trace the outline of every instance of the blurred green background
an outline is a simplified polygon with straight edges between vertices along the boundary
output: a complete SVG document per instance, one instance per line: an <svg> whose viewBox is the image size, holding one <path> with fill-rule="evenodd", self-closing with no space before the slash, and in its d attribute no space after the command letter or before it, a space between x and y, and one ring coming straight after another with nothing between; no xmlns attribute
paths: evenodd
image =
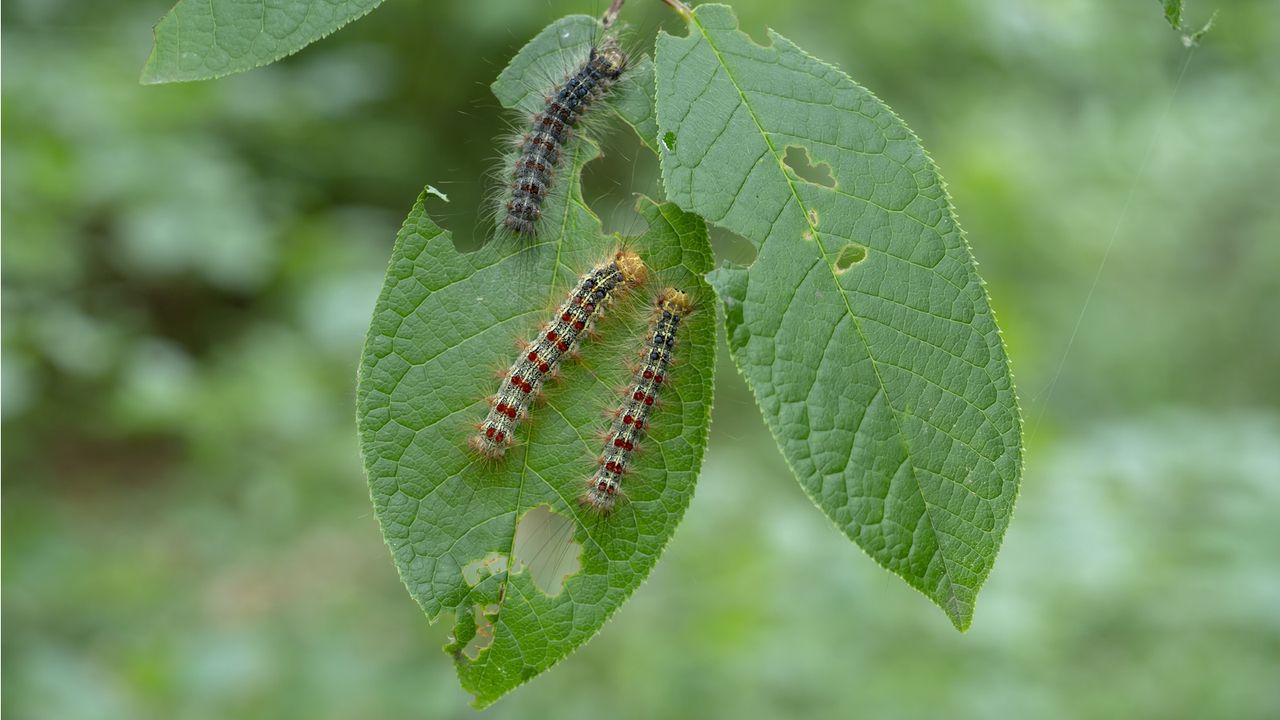
<svg viewBox="0 0 1280 720"><path fill-rule="evenodd" d="M738 0L743 27L758 39L770 25L873 89L917 131L946 176L1008 340L1027 424L1026 473L1013 522L968 634L839 535L790 478L740 378L723 362L707 464L685 522L649 580L591 644L487 712L494 718L1015 717L1280 718L1280 202L1280 7L1271 0L1223 2L1216 29L1192 52L1162 21L1157 2L966 0ZM7 718L279 718L472 717L441 646L450 624L428 625L399 582L372 515L354 433L354 379L360 346L397 226L425 182L450 193L444 224L471 238L502 118L486 85L523 41L564 12L600 12L601 0L398 0L280 64L214 82L144 88L136 81L165 1L6 0L3 9L3 710ZM656 163L619 132L587 174L587 196L609 216L636 190L656 192ZM631 0L624 12L637 44L679 23L657 0ZM1203 1L1188 8L1193 25L1213 9ZM742 254L734 238L717 239L725 257Z"/></svg>

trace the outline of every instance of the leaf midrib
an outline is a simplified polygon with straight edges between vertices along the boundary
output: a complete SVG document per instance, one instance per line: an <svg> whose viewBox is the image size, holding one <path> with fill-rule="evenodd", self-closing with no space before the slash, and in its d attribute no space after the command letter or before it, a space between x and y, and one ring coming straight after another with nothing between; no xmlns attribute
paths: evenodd
<svg viewBox="0 0 1280 720"><path fill-rule="evenodd" d="M808 209L800 197L792 180L786 172L783 161L767 132L718 48L695 11L692 15L692 21L722 67L774 159L814 239L849 316L870 360L879 391L884 397L894 423L897 436L906 456L906 461L925 509L925 516L943 562L943 573L948 585L948 601L958 613L960 601L955 592L956 583L950 567L951 562L943 549L942 536L938 531L933 516L933 506L925 496L913 460L913 455L899 419L899 412L894 406L879 370L878 363L862 329L858 316L853 310L846 293L835 274L827 251L815 226L810 222Z"/></svg>

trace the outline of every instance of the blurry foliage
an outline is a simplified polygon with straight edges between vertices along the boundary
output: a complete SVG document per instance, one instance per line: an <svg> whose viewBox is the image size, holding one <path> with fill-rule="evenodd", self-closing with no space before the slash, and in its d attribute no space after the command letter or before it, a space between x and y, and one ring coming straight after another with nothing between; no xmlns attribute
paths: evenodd
<svg viewBox="0 0 1280 720"><path fill-rule="evenodd" d="M851 547L795 487L733 370L724 366L709 463L685 523L653 577L597 639L561 667L488 711L498 717L655 717L1003 716L1276 717L1274 678L1280 657L1274 518L1280 469L1280 334L1273 331L1280 288L1280 211L1272 197L1280 166L1280 73L1273 62L1280 24L1269 0L1232 2L1199 48L1185 51L1143 2L739 0L743 28L759 39L767 24L844 69L891 104L920 135L943 170L1005 331L1028 422L1028 465L1016 518L967 636ZM3 5L3 240L4 710L16 718L471 717L440 645L449 624L430 628L400 585L380 540L359 468L352 415L356 358L398 222L427 181L450 194L446 224L465 237L474 230L483 187L476 181L505 125L485 87L514 50L555 16L592 9L577 1L394 3L280 64L210 84L140 88L136 74L166 3L11 0ZM619 139L587 173L587 198L609 213L634 190L654 192L655 163ZM633 0L626 11L640 41L679 23L661 4ZM1113 231L1118 237L1047 408L1048 389Z"/></svg>

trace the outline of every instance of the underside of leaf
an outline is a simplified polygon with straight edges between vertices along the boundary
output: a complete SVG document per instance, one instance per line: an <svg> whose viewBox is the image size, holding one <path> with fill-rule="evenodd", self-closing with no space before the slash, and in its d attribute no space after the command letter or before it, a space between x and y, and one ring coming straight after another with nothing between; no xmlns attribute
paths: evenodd
<svg viewBox="0 0 1280 720"><path fill-rule="evenodd" d="M241 0L180 0L154 28L154 47L144 66L141 81L148 84L212 79L268 64L294 53L372 11L383 0L278 0L274 2L245 2Z"/></svg>
<svg viewBox="0 0 1280 720"><path fill-rule="evenodd" d="M765 48L743 35L727 5L701 5L694 12L688 37L659 36L656 63L663 180L672 202L754 242L758 253L751 267L722 267L709 276L724 305L731 349L797 479L823 511L870 555L940 605L960 630L971 622L976 593L989 572L1011 513L1021 470L1020 422L1008 362L986 294L938 173L913 134L884 104L837 69L813 58L774 32Z"/></svg>

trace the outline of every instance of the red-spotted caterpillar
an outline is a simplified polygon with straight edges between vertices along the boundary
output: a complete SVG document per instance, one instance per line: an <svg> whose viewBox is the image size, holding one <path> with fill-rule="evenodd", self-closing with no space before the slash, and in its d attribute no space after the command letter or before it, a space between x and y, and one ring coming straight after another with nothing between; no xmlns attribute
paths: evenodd
<svg viewBox="0 0 1280 720"><path fill-rule="evenodd" d="M505 205L503 225L518 236L531 237L536 234L537 224L542 214L542 205L551 188L556 168L561 158L563 146L587 109L614 86L627 68L627 55L620 49L616 35L607 35L599 45L591 48L589 56L559 85L549 94L542 110L534 115L531 130L518 141L518 152L511 177L510 196Z"/></svg>
<svg viewBox="0 0 1280 720"><path fill-rule="evenodd" d="M630 250L620 250L611 260L598 266L586 274L557 310L555 316L528 345L507 372L497 393L490 398L491 409L470 441L471 447L482 456L492 459L501 458L512 443L514 430L527 414L529 406L540 390L545 379L556 371L563 357L571 351L611 299L644 281L648 272L641 258Z"/></svg>
<svg viewBox="0 0 1280 720"><path fill-rule="evenodd" d="M655 401L665 380L680 323L694 308L687 293L668 287L657 298L654 321L645 346L642 362L638 367L622 404L613 414L614 419L605 438L604 448L598 460L599 465L579 501L581 505L605 515L612 511L621 492L621 478L628 471L634 450L644 436Z"/></svg>

